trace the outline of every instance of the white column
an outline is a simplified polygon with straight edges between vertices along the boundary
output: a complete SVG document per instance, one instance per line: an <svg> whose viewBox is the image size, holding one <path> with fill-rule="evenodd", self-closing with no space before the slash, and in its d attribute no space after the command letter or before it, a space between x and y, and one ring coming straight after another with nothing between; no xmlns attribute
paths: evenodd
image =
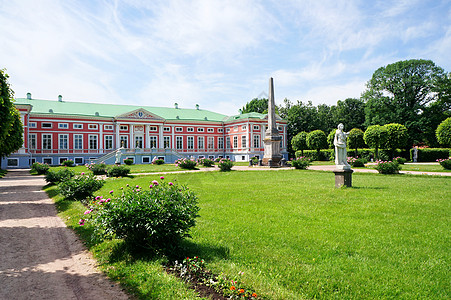
<svg viewBox="0 0 451 300"><path fill-rule="evenodd" d="M159 138L158 144L159 144L158 148L162 149L164 148L163 139L163 125L160 125L158 126L159 130L159 135L158 140Z"/></svg>
<svg viewBox="0 0 451 300"><path fill-rule="evenodd" d="M130 135L129 144L130 142L129 148L134 149L135 149L135 142L133 138L134 136L134 125L130 124L129 126L130 130Z"/></svg>
<svg viewBox="0 0 451 300"><path fill-rule="evenodd" d="M104 153L104 149L103 144L104 144L103 137L103 123L99 123L98 126L100 126L99 131L99 153Z"/></svg>
<svg viewBox="0 0 451 300"><path fill-rule="evenodd" d="M148 125L145 125L144 131L145 139L145 148L150 148L150 135L149 133L150 125L146 124Z"/></svg>
<svg viewBox="0 0 451 300"><path fill-rule="evenodd" d="M175 139L175 126L172 126L171 129L171 137L172 139L171 144L171 148L172 150L176 150Z"/></svg>

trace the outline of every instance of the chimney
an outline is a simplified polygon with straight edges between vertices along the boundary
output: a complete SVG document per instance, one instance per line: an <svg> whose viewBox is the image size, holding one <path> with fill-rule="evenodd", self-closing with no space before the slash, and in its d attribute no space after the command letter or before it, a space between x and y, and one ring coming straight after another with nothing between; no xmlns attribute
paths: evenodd
<svg viewBox="0 0 451 300"><path fill-rule="evenodd" d="M178 109L178 103L174 103L175 109Z"/></svg>
<svg viewBox="0 0 451 300"><path fill-rule="evenodd" d="M29 91L27 94L27 99L29 100L33 99L31 98L31 94Z"/></svg>
<svg viewBox="0 0 451 300"><path fill-rule="evenodd" d="M196 104L195 106L198 111L199 109L199 104Z"/></svg>
<svg viewBox="0 0 451 300"><path fill-rule="evenodd" d="M62 95L58 95L58 101L61 102L62 102Z"/></svg>

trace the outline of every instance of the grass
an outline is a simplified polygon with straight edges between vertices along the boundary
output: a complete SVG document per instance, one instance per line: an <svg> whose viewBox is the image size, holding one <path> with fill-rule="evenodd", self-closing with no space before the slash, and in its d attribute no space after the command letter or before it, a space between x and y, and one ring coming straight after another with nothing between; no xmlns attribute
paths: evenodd
<svg viewBox="0 0 451 300"><path fill-rule="evenodd" d="M405 171L410 171L429 172L451 172L451 170L447 170L444 168L439 164L438 163L434 164L409 163L407 164L401 165L402 170Z"/></svg>

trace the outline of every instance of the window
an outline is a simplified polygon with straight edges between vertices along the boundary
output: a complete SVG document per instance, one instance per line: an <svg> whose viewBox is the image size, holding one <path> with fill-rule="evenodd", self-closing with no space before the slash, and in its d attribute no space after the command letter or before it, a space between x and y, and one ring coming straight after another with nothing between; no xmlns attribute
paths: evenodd
<svg viewBox="0 0 451 300"><path fill-rule="evenodd" d="M231 148L230 137L226 137L226 148L229 149Z"/></svg>
<svg viewBox="0 0 451 300"><path fill-rule="evenodd" d="M208 137L208 146L207 144L208 149L213 149L214 147L214 137Z"/></svg>
<svg viewBox="0 0 451 300"><path fill-rule="evenodd" d="M164 127L163 130L165 132L170 132L171 130L171 128L169 127Z"/></svg>
<svg viewBox="0 0 451 300"><path fill-rule="evenodd" d="M215 158L215 156L214 155L210 155L207 157L211 160L214 160Z"/></svg>
<svg viewBox="0 0 451 300"><path fill-rule="evenodd" d="M198 137L198 149L204 149L204 137Z"/></svg>
<svg viewBox="0 0 451 300"><path fill-rule="evenodd" d="M218 149L224 149L224 138L222 137L218 137Z"/></svg>
<svg viewBox="0 0 451 300"><path fill-rule="evenodd" d="M98 136L96 135L89 135L89 148L90 150L94 150L98 149Z"/></svg>
<svg viewBox="0 0 451 300"><path fill-rule="evenodd" d="M238 126L234 126L233 131L236 132L238 131Z"/></svg>
<svg viewBox="0 0 451 300"><path fill-rule="evenodd" d="M182 132L183 130L183 128L181 127L176 127L175 130L177 132Z"/></svg>
<svg viewBox="0 0 451 300"><path fill-rule="evenodd" d="M247 140L245 135L244 135L242 136L241 137L241 148L246 148L247 146Z"/></svg>
<svg viewBox="0 0 451 300"><path fill-rule="evenodd" d="M282 126L278 126L278 130L282 132L283 132L283 127Z"/></svg>
<svg viewBox="0 0 451 300"><path fill-rule="evenodd" d="M202 159L206 156L202 155L199 155L198 158L200 159Z"/></svg>
<svg viewBox="0 0 451 300"><path fill-rule="evenodd" d="M35 158L31 158L30 160L29 158L29 165L31 165L35 163L36 161L36 159Z"/></svg>
<svg viewBox="0 0 451 300"><path fill-rule="evenodd" d="M157 148L157 137L155 136L150 136L150 148Z"/></svg>
<svg viewBox="0 0 451 300"><path fill-rule="evenodd" d="M253 147L256 148L260 148L260 135L254 135L253 138Z"/></svg>
<svg viewBox="0 0 451 300"><path fill-rule="evenodd" d="M164 148L166 149L170 148L170 138L169 136L165 136L164 138L163 136Z"/></svg>
<svg viewBox="0 0 451 300"><path fill-rule="evenodd" d="M280 144L280 148L283 148L283 136L281 136Z"/></svg>
<svg viewBox="0 0 451 300"><path fill-rule="evenodd" d="M98 125L96 124L88 124L88 129L93 130L94 130L98 129Z"/></svg>
<svg viewBox="0 0 451 300"><path fill-rule="evenodd" d="M223 133L223 128L218 128L218 133Z"/></svg>
<svg viewBox="0 0 451 300"><path fill-rule="evenodd" d="M59 129L68 129L68 123L59 123L58 126Z"/></svg>
<svg viewBox="0 0 451 300"><path fill-rule="evenodd" d="M83 148L83 135L81 134L74 134L74 149L78 150L82 150Z"/></svg>
<svg viewBox="0 0 451 300"><path fill-rule="evenodd" d="M142 163L150 163L150 157L148 156L143 156L142 159Z"/></svg>
<svg viewBox="0 0 451 300"><path fill-rule="evenodd" d="M238 136L234 136L233 139L233 148L236 148L234 149L238 148Z"/></svg>
<svg viewBox="0 0 451 300"><path fill-rule="evenodd" d="M29 149L36 149L36 134L29 134L29 138L28 143Z"/></svg>
<svg viewBox="0 0 451 300"><path fill-rule="evenodd" d="M120 131L127 131L128 129L128 125L120 125Z"/></svg>
<svg viewBox="0 0 451 300"><path fill-rule="evenodd" d="M230 132L230 128L226 128L226 133Z"/></svg>
<svg viewBox="0 0 451 300"><path fill-rule="evenodd" d="M143 148L143 136L135 136L135 148Z"/></svg>
<svg viewBox="0 0 451 300"><path fill-rule="evenodd" d="M52 135L50 134L42 134L42 149L47 150L51 150L52 148Z"/></svg>
<svg viewBox="0 0 451 300"><path fill-rule="evenodd" d="M52 123L42 123L41 127L42 125L42 128L52 128Z"/></svg>
<svg viewBox="0 0 451 300"><path fill-rule="evenodd" d="M16 158L8 158L7 161L7 166L10 167L14 167L18 166L18 159Z"/></svg>
<svg viewBox="0 0 451 300"><path fill-rule="evenodd" d="M194 128L192 127L188 127L187 130L187 132L194 132Z"/></svg>
<svg viewBox="0 0 451 300"><path fill-rule="evenodd" d="M197 132L204 132L204 128L197 128Z"/></svg>
<svg viewBox="0 0 451 300"><path fill-rule="evenodd" d="M183 149L183 137L179 136L177 136L176 139L176 149L179 150Z"/></svg>
<svg viewBox="0 0 451 300"><path fill-rule="evenodd" d="M81 157L75 157L74 159L74 163L78 165L84 164L83 163L83 158Z"/></svg>
<svg viewBox="0 0 451 300"><path fill-rule="evenodd" d="M29 128L36 128L37 127L37 123L35 122L29 122L28 126L29 124Z"/></svg>
<svg viewBox="0 0 451 300"><path fill-rule="evenodd" d="M43 163L45 164L52 165L53 163L52 158L43 158Z"/></svg>
<svg viewBox="0 0 451 300"><path fill-rule="evenodd" d="M187 148L190 149L194 149L194 138L193 136L189 136L188 138L187 136Z"/></svg>
<svg viewBox="0 0 451 300"><path fill-rule="evenodd" d="M108 131L113 130L113 125L104 125L104 130Z"/></svg>
<svg viewBox="0 0 451 300"><path fill-rule="evenodd" d="M60 134L59 137L59 149L63 150L67 150L68 148L68 135L66 134Z"/></svg>
<svg viewBox="0 0 451 300"><path fill-rule="evenodd" d="M113 149L113 136L111 135L105 135L104 138L104 149L109 150Z"/></svg>
<svg viewBox="0 0 451 300"><path fill-rule="evenodd" d="M128 148L128 136L120 136L120 141L121 147L126 148Z"/></svg>
<svg viewBox="0 0 451 300"><path fill-rule="evenodd" d="M61 157L60 156L59 161L60 166L64 161L68 160L68 158L66 157Z"/></svg>
<svg viewBox="0 0 451 300"><path fill-rule="evenodd" d="M242 131L246 131L247 130L247 126L246 125L242 125Z"/></svg>
<svg viewBox="0 0 451 300"><path fill-rule="evenodd" d="M208 127L207 132L212 133L214 132L214 128L209 128Z"/></svg>
<svg viewBox="0 0 451 300"><path fill-rule="evenodd" d="M260 126L258 125L253 125L253 130L255 131L259 131L260 130Z"/></svg>
<svg viewBox="0 0 451 300"><path fill-rule="evenodd" d="M150 126L149 129L149 131L157 131L157 126Z"/></svg>
<svg viewBox="0 0 451 300"><path fill-rule="evenodd" d="M83 129L83 124L73 124L73 129Z"/></svg>

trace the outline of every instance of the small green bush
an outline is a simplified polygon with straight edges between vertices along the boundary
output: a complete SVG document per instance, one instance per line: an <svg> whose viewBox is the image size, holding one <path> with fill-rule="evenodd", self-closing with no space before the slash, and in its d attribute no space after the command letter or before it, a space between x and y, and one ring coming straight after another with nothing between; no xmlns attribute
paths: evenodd
<svg viewBox="0 0 451 300"><path fill-rule="evenodd" d="M117 165L113 165L115 166L112 166L107 169L107 177L123 177L127 176L130 172L130 168L129 168L125 166Z"/></svg>
<svg viewBox="0 0 451 300"><path fill-rule="evenodd" d="M399 173L400 169L401 169L399 165L396 161L377 161L377 164L375 168L380 174L395 174Z"/></svg>
<svg viewBox="0 0 451 300"><path fill-rule="evenodd" d="M434 162L438 160L439 159L447 159L450 155L450 149L442 148L418 148L418 154L417 161L420 162ZM412 162L413 160L413 153L414 149L410 149L410 158Z"/></svg>
<svg viewBox="0 0 451 300"><path fill-rule="evenodd" d="M129 159L125 159L123 162L127 165L132 165L134 161L132 160L134 159L127 158Z"/></svg>
<svg viewBox="0 0 451 300"><path fill-rule="evenodd" d="M95 175L105 175L106 173L106 168L107 168L106 164L102 163L97 164L91 163L92 164L87 164L86 167Z"/></svg>
<svg viewBox="0 0 451 300"><path fill-rule="evenodd" d="M292 166L296 169L307 169L307 167L311 165L311 159L307 157L303 156L295 160L292 160L291 162L291 166Z"/></svg>
<svg viewBox="0 0 451 300"><path fill-rule="evenodd" d="M39 175L41 175L46 174L49 169L49 165L47 164L36 162L32 164L31 172L35 172Z"/></svg>
<svg viewBox="0 0 451 300"><path fill-rule="evenodd" d="M451 158L447 159L439 159L437 160L444 169L451 170Z"/></svg>
<svg viewBox="0 0 451 300"><path fill-rule="evenodd" d="M365 159L361 158L347 157L347 162L353 167L365 167L365 163L367 162Z"/></svg>
<svg viewBox="0 0 451 300"><path fill-rule="evenodd" d="M323 149L325 150L320 150L320 153L315 150L304 150L304 156L309 158L313 161L328 161L333 160L334 156L334 150L332 149ZM298 157L302 156L300 151L296 151L295 156Z"/></svg>
<svg viewBox="0 0 451 300"><path fill-rule="evenodd" d="M192 170L196 168L197 164L197 162L196 161L192 159L181 158L175 161L175 165L183 169L187 169Z"/></svg>
<svg viewBox="0 0 451 300"><path fill-rule="evenodd" d="M171 254L177 247L182 239L189 236L189 229L195 225L195 219L198 215L197 196L185 186L178 186L170 182L168 183L154 180L147 190L139 186L123 188L122 193L105 200L98 197L94 205L87 211L85 216L92 221L97 233L104 238L115 237L124 239L130 246L141 248L149 248L157 252L161 251L166 254ZM84 224L85 219L80 219L80 225ZM110 195L117 195L112 190Z"/></svg>
<svg viewBox="0 0 451 300"><path fill-rule="evenodd" d="M47 183L55 184L71 179L75 175L73 171L67 168L63 168L55 171L53 170L48 170L45 176L45 179Z"/></svg>
<svg viewBox="0 0 451 300"><path fill-rule="evenodd" d="M222 159L218 162L218 166L220 170L221 171L225 172L226 171L231 171L231 170L233 166L234 165L232 161L228 159Z"/></svg>
<svg viewBox="0 0 451 300"><path fill-rule="evenodd" d="M74 161L70 160L66 160L62 162L61 165L64 166L69 167L73 167L75 166Z"/></svg>
<svg viewBox="0 0 451 300"><path fill-rule="evenodd" d="M92 197L94 192L98 190L103 186L105 181L100 179L97 179L95 175L90 174L88 175L79 175L75 176L68 180L62 182L58 184L58 189L60 194L67 200L81 201L89 197Z"/></svg>
<svg viewBox="0 0 451 300"><path fill-rule="evenodd" d="M165 163L164 159L159 159L156 157L152 160L152 164L159 165L161 165Z"/></svg>
<svg viewBox="0 0 451 300"><path fill-rule="evenodd" d="M200 164L204 166L205 167L212 167L214 165L214 161L210 159L206 158L201 158L199 159L198 160L198 164Z"/></svg>
<svg viewBox="0 0 451 300"><path fill-rule="evenodd" d="M259 161L259 158L258 158L254 156L255 157L251 157L250 160L251 161L253 165L257 165Z"/></svg>
<svg viewBox="0 0 451 300"><path fill-rule="evenodd" d="M395 161L399 164L405 164L407 160L405 158L401 157L396 157L392 160Z"/></svg>

